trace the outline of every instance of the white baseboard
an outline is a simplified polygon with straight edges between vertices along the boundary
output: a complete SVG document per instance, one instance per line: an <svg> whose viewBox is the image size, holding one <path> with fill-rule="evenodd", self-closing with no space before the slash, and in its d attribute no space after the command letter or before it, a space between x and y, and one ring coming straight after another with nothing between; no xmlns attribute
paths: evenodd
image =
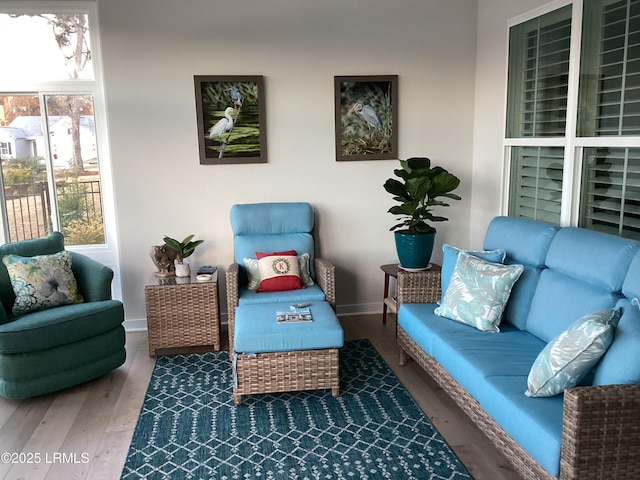
<svg viewBox="0 0 640 480"><path fill-rule="evenodd" d="M142 318L140 319L126 319L123 324L126 332L147 331L147 325L146 318Z"/></svg>

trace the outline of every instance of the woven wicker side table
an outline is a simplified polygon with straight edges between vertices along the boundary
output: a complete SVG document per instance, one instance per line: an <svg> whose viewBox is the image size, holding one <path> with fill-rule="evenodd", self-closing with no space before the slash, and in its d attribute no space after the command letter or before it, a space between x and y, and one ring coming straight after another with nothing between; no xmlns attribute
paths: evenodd
<svg viewBox="0 0 640 480"><path fill-rule="evenodd" d="M383 324L386 324L387 314L387 309L392 313L397 313L398 306L397 295L389 293L390 277L397 278L400 268L398 264L388 264L379 266L385 274L383 300ZM432 264L428 269L414 272L403 270L406 274L419 273L419 275L415 278L426 278L431 282L439 286L440 282L441 266L437 264ZM396 319L396 337L397 335L397 317Z"/></svg>
<svg viewBox="0 0 640 480"><path fill-rule="evenodd" d="M201 282L197 281L195 274L185 278L176 277L162 278L152 275L145 287L145 295L148 331L149 353L151 357L156 356L156 350L160 348L166 348L200 346L212 346L214 350L220 350L220 323L217 274L217 270L213 275L211 281Z"/></svg>

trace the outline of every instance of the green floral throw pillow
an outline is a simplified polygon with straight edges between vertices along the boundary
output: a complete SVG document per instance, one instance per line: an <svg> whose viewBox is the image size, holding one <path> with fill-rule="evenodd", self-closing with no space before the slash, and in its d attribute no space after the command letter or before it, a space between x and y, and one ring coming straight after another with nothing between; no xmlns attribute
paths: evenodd
<svg viewBox="0 0 640 480"><path fill-rule="evenodd" d="M474 327L484 332L499 332L499 325L513 286L521 275L524 269L523 265L504 265L490 262L461 251L458 256L451 280L439 307L435 309L434 313Z"/></svg>
<svg viewBox="0 0 640 480"><path fill-rule="evenodd" d="M57 306L83 302L83 297L79 294L76 280L71 269L72 257L70 252L63 251L55 254L30 257L24 257L12 254L4 256L3 261L7 269L16 298L12 309L13 315L19 315L38 310L42 310Z"/></svg>
<svg viewBox="0 0 640 480"><path fill-rule="evenodd" d="M600 310L584 316L576 321L565 331L549 342L535 360L528 377L528 388L524 395L531 397L548 397L562 393L565 389L578 385L604 354L613 341L614 331L620 317L620 309L609 308Z"/></svg>

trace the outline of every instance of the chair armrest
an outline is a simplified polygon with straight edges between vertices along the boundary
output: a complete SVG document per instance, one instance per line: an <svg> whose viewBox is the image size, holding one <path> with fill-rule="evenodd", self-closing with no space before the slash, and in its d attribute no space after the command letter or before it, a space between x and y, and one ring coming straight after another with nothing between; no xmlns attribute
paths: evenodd
<svg viewBox="0 0 640 480"><path fill-rule="evenodd" d="M102 301L112 299L111 285L114 274L113 270L105 265L82 254L72 252L72 270L77 282L79 291L83 296L86 302Z"/></svg>
<svg viewBox="0 0 640 480"><path fill-rule="evenodd" d="M400 269L397 276L397 296L398 304L407 303L435 303L441 298L441 273L437 271L408 272Z"/></svg>
<svg viewBox="0 0 640 480"><path fill-rule="evenodd" d="M228 333L229 337L229 350L231 354L233 350L234 326L235 322L235 309L239 303L239 264L234 263L229 266L225 276L226 284L227 306Z"/></svg>
<svg viewBox="0 0 640 480"><path fill-rule="evenodd" d="M336 306L335 274L335 266L330 262L326 260L314 258L315 280L325 294L326 300L335 312Z"/></svg>
<svg viewBox="0 0 640 480"><path fill-rule="evenodd" d="M640 471L640 383L630 385L620 385L577 387L564 390L564 400L560 479L592 478L636 478Z"/></svg>

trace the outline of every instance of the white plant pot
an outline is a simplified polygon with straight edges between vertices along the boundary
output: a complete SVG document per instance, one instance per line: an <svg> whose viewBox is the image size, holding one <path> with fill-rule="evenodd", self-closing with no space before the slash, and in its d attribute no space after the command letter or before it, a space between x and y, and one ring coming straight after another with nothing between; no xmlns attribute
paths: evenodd
<svg viewBox="0 0 640 480"><path fill-rule="evenodd" d="M175 273L177 277L189 277L190 275L190 268L189 264L185 262L183 263L177 263L176 261L175 266Z"/></svg>

